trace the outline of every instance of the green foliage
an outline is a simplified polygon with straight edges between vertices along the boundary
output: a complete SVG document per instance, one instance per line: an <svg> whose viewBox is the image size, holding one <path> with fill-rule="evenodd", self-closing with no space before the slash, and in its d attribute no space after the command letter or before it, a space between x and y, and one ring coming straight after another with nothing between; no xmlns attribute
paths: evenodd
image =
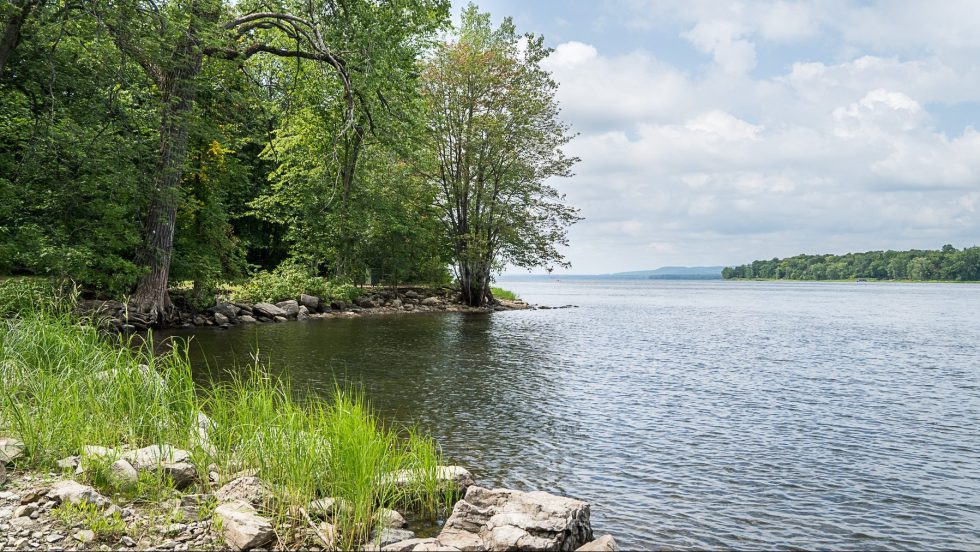
<svg viewBox="0 0 980 552"><path fill-rule="evenodd" d="M492 295L497 299L512 301L516 301L521 298L515 293L511 291L501 288L497 287L491 287Z"/></svg>
<svg viewBox="0 0 980 552"><path fill-rule="evenodd" d="M564 197L546 181L571 175L571 167L578 159L564 155L563 148L572 137L568 126L560 120L556 96L557 84L540 64L550 53L539 36L518 35L511 19L506 17L498 28L492 28L490 17L471 4L462 11L461 25L455 37L439 45L427 60L423 69L423 96L426 102L427 132L425 147L417 159L419 172L424 173L437 191L435 198L452 250L452 257L465 300L476 307L483 304L492 274L507 264L524 267L567 264L557 247L566 243L567 228L578 219L575 209L563 204Z"/></svg>
<svg viewBox="0 0 980 552"><path fill-rule="evenodd" d="M275 302L290 299L297 299L302 293L313 295L326 300L340 300L350 302L360 295L360 290L351 284L334 282L312 274L309 269L293 263L286 263L278 267L273 271L259 271L240 285L231 286L231 299L249 302Z"/></svg>
<svg viewBox="0 0 980 552"><path fill-rule="evenodd" d="M12 277L10 278L0 278L0 318L7 318L40 311L52 314L66 313L73 307L77 298L77 289L63 281L59 282L37 277Z"/></svg>
<svg viewBox="0 0 980 552"><path fill-rule="evenodd" d="M92 530L97 539L103 539L118 538L126 533L127 527L119 512L115 512L108 516L97 505L87 502L76 504L66 502L52 510L52 516L69 526L80 524L82 528Z"/></svg>
<svg viewBox="0 0 980 552"><path fill-rule="evenodd" d="M85 444L97 444L120 450L165 443L190 451L199 474L207 473L210 464L217 464L221 473L258 468L274 497L263 509L279 523L297 523L296 512L315 498L330 496L342 497L351 507L333 518L344 549L358 548L376 524L378 509L406 505L422 516L445 514L445 493L436 479L436 467L442 461L435 443L414 431L382 425L359 392L338 388L329 401L312 397L301 403L293 401L288 382L277 380L257 366L245 369L229 384L213 384L205 391L196 390L182 347L154 356L151 343L141 347L135 343L109 344L92 327L75 324L65 317L27 315L0 323L0 433L24 440L27 453L17 462L36 469L53 469L58 458L78 453ZM168 499L172 492L171 482L158 472L141 472L138 484L128 489L117 489L109 473L109 459L88 459L84 478L104 489L152 500ZM59 510L65 520L81 521L98 534L113 534L119 523L113 517L99 522L84 507ZM198 412L206 412L210 418L207 446L197 436ZM410 484L397 486L392 473L408 469ZM206 479L198 490L208 491Z"/></svg>
<svg viewBox="0 0 980 552"><path fill-rule="evenodd" d="M980 281L980 247L976 246L959 250L948 244L939 250L879 251L841 255L800 255L784 259L760 260L747 265L723 268L722 275L725 279L746 278L809 280L877 279L886 280Z"/></svg>

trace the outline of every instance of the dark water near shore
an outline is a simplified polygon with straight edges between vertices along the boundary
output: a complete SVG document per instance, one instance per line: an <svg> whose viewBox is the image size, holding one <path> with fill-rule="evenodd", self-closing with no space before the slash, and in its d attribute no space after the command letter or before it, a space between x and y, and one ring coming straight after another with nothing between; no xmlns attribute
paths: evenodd
<svg viewBox="0 0 980 552"><path fill-rule="evenodd" d="M438 439L447 457L472 469L482 484L554 492L591 501L596 533L610 532L627 548L980 549L980 285L723 282L507 282L502 284L534 303L581 305L578 309L509 312L492 315L418 315L326 320L197 331L191 350L198 372L246 363L256 347L274 370L288 375L298 389L328 393L336 380L358 382L386 419L415 423Z"/></svg>

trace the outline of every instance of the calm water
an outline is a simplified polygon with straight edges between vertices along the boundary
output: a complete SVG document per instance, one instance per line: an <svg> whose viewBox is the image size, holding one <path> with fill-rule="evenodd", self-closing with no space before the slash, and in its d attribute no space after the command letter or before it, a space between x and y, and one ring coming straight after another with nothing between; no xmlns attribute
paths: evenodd
<svg viewBox="0 0 980 552"><path fill-rule="evenodd" d="M582 308L499 313L491 316L427 315L327 320L197 331L193 348L197 367L223 368L246 362L255 348L299 387L328 393L336 379L360 383L387 419L418 423L439 441L447 457L472 469L482 484L554 492L591 501L595 532L611 532L625 547L684 549L708 547L862 549L980 548L980 285L943 285L690 282L508 282L504 285L532 302L551 305L574 303Z"/></svg>

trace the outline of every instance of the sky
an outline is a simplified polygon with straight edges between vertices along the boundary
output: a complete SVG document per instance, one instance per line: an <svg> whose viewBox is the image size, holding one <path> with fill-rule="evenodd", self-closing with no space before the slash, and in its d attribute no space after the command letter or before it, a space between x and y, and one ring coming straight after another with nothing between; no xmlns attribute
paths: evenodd
<svg viewBox="0 0 980 552"><path fill-rule="evenodd" d="M563 117L578 134L566 151L581 158L572 178L553 181L584 218L569 231L571 273L593 274L681 265L730 265L789 255L892 249L936 249L949 242L959 248L980 244L980 33L980 4L974 1L913 2L840 0L708 2L693 0L483 0L477 4L497 20L512 15L519 31L540 34L554 51L544 64L560 84L558 95ZM453 0L456 16L466 2Z"/></svg>

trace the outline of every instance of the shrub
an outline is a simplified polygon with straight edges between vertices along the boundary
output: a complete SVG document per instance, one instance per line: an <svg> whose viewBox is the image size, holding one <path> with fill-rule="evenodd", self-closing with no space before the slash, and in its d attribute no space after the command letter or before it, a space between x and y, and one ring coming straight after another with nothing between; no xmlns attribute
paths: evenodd
<svg viewBox="0 0 980 552"><path fill-rule="evenodd" d="M333 282L325 278L311 274L306 268L293 264L284 264L272 271L259 271L248 280L237 286L231 286L231 299L249 302L272 302L298 298L300 294L314 295L322 299L351 301L361 294L355 286L348 283Z"/></svg>

